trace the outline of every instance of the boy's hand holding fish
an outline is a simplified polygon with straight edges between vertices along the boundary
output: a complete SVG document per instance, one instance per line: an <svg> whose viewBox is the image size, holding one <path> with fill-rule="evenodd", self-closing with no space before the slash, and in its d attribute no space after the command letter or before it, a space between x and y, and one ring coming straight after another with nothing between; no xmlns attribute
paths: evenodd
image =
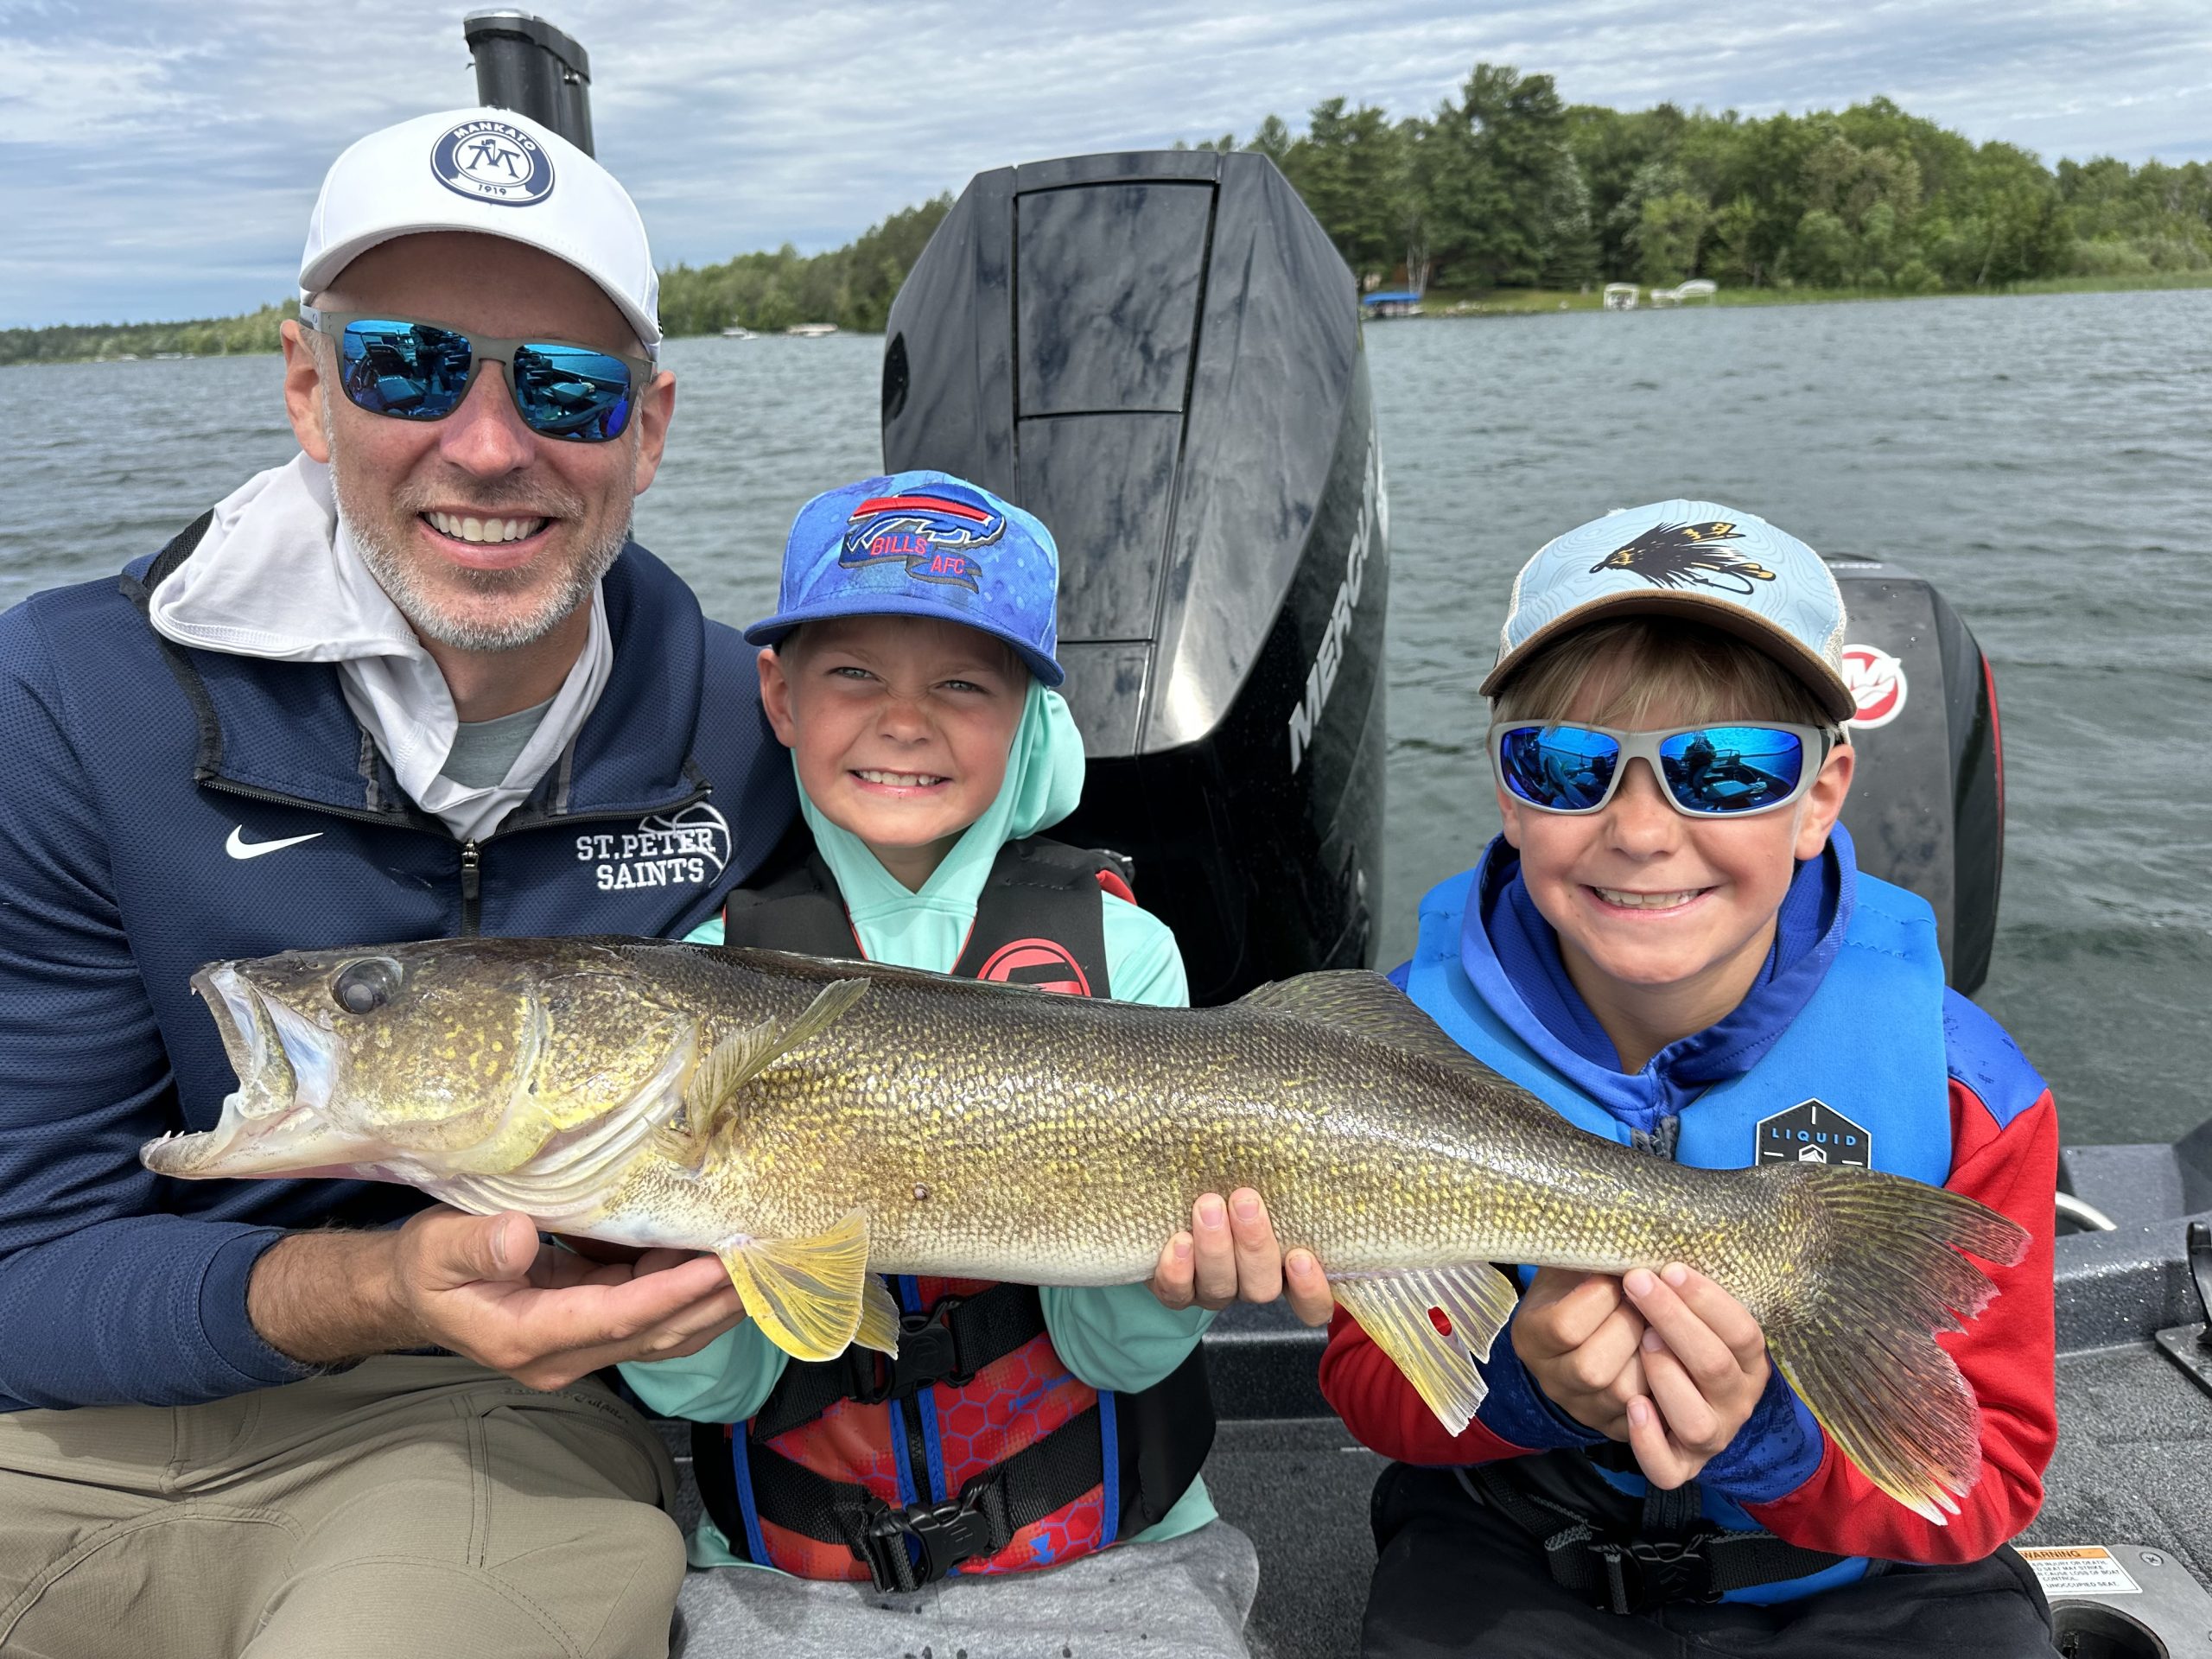
<svg viewBox="0 0 2212 1659"><path fill-rule="evenodd" d="M1261 1195L1249 1188L1239 1188L1224 1202L1218 1193L1205 1193L1194 1204L1190 1230L1175 1233L1163 1247L1149 1287L1165 1306L1178 1310L1195 1305L1217 1311L1236 1300L1262 1303L1285 1298L1298 1318L1310 1326L1327 1324L1335 1303L1322 1268L1309 1249L1282 1250Z"/></svg>
<svg viewBox="0 0 2212 1659"><path fill-rule="evenodd" d="M1750 1418L1767 1387L1770 1370L1764 1334L1756 1319L1737 1300L1707 1277L1676 1262L1655 1274L1638 1268L1624 1276L1622 1287L1648 1324L1639 1348L1645 1393L1627 1402L1628 1440L1649 1482L1669 1491L1697 1477L1708 1460L1727 1447Z"/></svg>
<svg viewBox="0 0 2212 1659"><path fill-rule="evenodd" d="M1515 1325L1515 1345L1523 1364L1554 1405L1586 1427L1630 1445L1648 1479L1669 1490L1691 1479L1734 1438L1758 1405L1770 1373L1764 1332L1743 1305L1708 1278L1677 1263L1655 1274L1638 1268L1622 1277L1541 1268L1522 1299Z"/></svg>

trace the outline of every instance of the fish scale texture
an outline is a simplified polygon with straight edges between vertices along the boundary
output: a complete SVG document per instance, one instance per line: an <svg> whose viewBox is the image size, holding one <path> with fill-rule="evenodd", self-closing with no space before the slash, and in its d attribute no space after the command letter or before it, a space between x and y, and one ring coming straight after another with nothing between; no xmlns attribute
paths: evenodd
<svg viewBox="0 0 2212 1659"><path fill-rule="evenodd" d="M1268 1192L1279 1232L1347 1272L1499 1256L1531 1248L1598 1264L1642 1259L1660 1244L1707 1259L1764 1204L1754 1184L1664 1165L1573 1130L1516 1089L1467 1066L1450 1068L1351 1033L1249 1007L1180 1011L1039 997L900 970L775 963L771 976L747 965L752 952L630 953L664 999L707 1012L720 1027L798 1019L823 984L842 973L865 976L871 988L830 1029L779 1058L740 1096L709 1175L696 1182L652 1160L635 1168L614 1209L684 1218L709 1241L739 1230L757 1237L804 1238L825 1232L857 1203L868 1211L871 1266L882 1272L964 1274L1050 1284L1138 1280L1198 1193L1249 1183Z"/></svg>

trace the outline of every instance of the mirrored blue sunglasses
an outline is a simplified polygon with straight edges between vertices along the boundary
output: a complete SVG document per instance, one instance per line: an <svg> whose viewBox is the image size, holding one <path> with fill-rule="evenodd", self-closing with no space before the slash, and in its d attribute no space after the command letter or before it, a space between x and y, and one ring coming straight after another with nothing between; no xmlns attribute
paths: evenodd
<svg viewBox="0 0 2212 1659"><path fill-rule="evenodd" d="M578 442L602 442L622 435L631 419L636 391L654 372L651 361L569 342L491 338L425 320L321 312L302 307L302 321L336 342L341 385L350 403L367 411L398 419L426 422L444 419L461 405L476 373L487 362L499 364L521 419L531 430L545 436Z"/></svg>
<svg viewBox="0 0 2212 1659"><path fill-rule="evenodd" d="M1643 758L1663 785L1662 793L1679 812L1698 817L1745 817L1789 805L1806 792L1840 734L1830 728L1776 723L1711 724L1643 733L1562 722L1507 721L1491 726L1488 744L1496 776L1517 799L1541 811L1566 814L1593 814L1612 799L1630 759Z"/></svg>

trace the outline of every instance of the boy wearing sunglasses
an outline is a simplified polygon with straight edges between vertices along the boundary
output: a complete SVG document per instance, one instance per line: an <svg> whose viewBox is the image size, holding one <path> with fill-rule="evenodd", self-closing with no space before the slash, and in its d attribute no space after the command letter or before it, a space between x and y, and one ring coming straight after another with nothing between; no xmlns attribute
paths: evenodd
<svg viewBox="0 0 2212 1659"><path fill-rule="evenodd" d="M2047 1088L1993 1020L1945 986L1932 912L1920 899L1859 872L1840 817L1856 760L1841 728L1855 706L1840 671L1846 620L1838 587L1810 547L1751 516L1712 503L1675 500L1609 515L1548 543L1519 574L1493 671L1488 748L1503 829L1475 869L1441 883L1423 899L1416 954L1392 976L1465 1049L1584 1128L1661 1157L1713 1168L1789 1159L1870 1166L1964 1192L2012 1215L2037 1241L2018 1267L1985 1267L2002 1293L1949 1350L1981 1408L1981 1473L1946 1525L1931 1524L1882 1493L1840 1457L1770 1361L1758 1322L1724 1290L1680 1264L1614 1276L1523 1268L1523 1299L1483 1368L1489 1392L1475 1421L1450 1436L1354 1320L1339 1313L1322 1367L1323 1392L1362 1441L1390 1457L1373 1510L1380 1554L1363 1634L1370 1655L1669 1656L1701 1647L1824 1656L1888 1650L1896 1630L1929 1651L2050 1655L2048 1606L2007 1541L2035 1516L2055 1435L2051 1266L2056 1119Z"/></svg>

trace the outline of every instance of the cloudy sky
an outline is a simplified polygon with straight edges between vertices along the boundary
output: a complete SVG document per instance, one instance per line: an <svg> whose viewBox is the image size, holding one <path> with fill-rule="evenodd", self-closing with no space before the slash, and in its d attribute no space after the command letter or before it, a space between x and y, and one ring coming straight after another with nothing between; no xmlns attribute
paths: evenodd
<svg viewBox="0 0 2212 1659"><path fill-rule="evenodd" d="M1567 99L1638 109L1663 99L1758 114L1834 106L1881 93L1980 140L2001 137L2044 155L2212 159L2212 5L2196 0L1284 0L1268 7L1149 0L830 0L799 6L676 0L540 0L591 52L599 153L639 197L661 263L702 263L790 240L808 251L836 245L888 213L1007 162L1249 131L1271 111L1294 121L1318 99L1339 93L1403 115L1433 109L1480 58L1554 74ZM459 18L486 0L332 1L0 0L0 326L226 315L285 295L321 172L351 138L391 119L475 101Z"/></svg>

